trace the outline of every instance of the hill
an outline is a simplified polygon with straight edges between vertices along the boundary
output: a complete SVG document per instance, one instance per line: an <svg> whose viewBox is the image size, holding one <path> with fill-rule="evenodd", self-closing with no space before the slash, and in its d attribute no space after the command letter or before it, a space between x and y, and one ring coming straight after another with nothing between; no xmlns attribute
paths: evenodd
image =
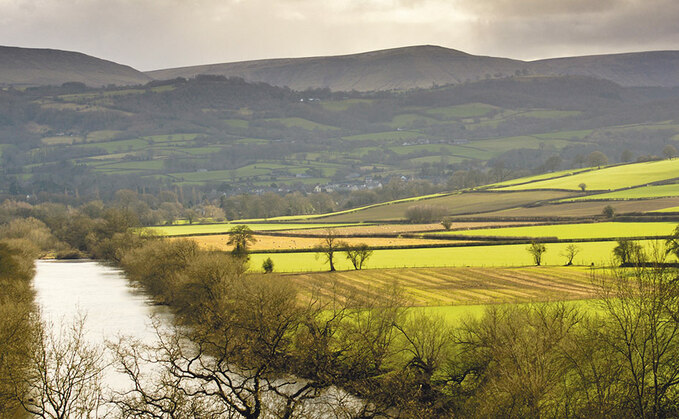
<svg viewBox="0 0 679 419"><path fill-rule="evenodd" d="M539 73L544 72L559 75L580 75L609 80L622 86L649 87L653 86L674 87L679 85L679 51L652 51L633 53L574 57L543 60L532 62L532 70ZM541 65L546 67L540 70Z"/></svg>
<svg viewBox="0 0 679 419"><path fill-rule="evenodd" d="M118 85L133 85L146 83L152 80L148 76L128 66L123 65L75 52L50 49L36 49L0 46L0 86L16 86L59 85L68 82L79 82L94 87L99 87L111 84Z"/></svg>
<svg viewBox="0 0 679 419"><path fill-rule="evenodd" d="M285 86L298 90L310 88L329 88L334 91L362 91L399 90L417 88L429 88L436 85L460 84L475 81L521 75L561 76L565 75L586 76L610 81L625 86L651 86L672 87L679 86L679 51L658 51L538 60L533 62L473 55L456 50L436 46L426 45L390 49L356 54L336 56L262 60L196 66L150 71L147 75L160 81L180 77L191 78L200 74L221 75L229 77L241 77L248 81L263 82L278 86Z"/></svg>
<svg viewBox="0 0 679 419"><path fill-rule="evenodd" d="M351 91L395 90L417 88L429 88L433 85L454 84L494 77L508 76L522 71L528 65L524 62L510 59L476 56L456 50L427 45L391 49L340 56L263 60L188 67L147 72L146 74L155 79L170 79L178 77L190 78L200 74L224 75L228 77L241 77L250 81L258 81L299 90L310 88L329 88L334 91Z"/></svg>

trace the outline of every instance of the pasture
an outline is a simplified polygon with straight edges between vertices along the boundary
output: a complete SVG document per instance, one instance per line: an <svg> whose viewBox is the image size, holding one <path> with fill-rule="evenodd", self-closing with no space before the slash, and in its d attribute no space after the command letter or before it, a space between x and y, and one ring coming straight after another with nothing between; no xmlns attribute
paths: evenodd
<svg viewBox="0 0 679 419"><path fill-rule="evenodd" d="M579 190L579 185L584 183L587 190L613 190L648 184L679 177L679 159L666 160L611 166L559 178L546 180L527 184L515 185L502 188L502 190L552 189Z"/></svg>
<svg viewBox="0 0 679 419"><path fill-rule="evenodd" d="M671 234L678 224L667 222L602 222L596 223L563 224L481 229L477 229L465 231L443 232L437 232L436 235L453 235L499 237L529 237L534 238L555 237L559 239L596 239L630 237L666 236Z"/></svg>
<svg viewBox="0 0 679 419"><path fill-rule="evenodd" d="M446 209L448 215L474 214L513 208L538 202L562 199L573 195L573 193L557 191L524 191L508 193L482 192L460 193L437 197L421 201L422 204L440 206ZM394 220L404 220L408 208L415 204L411 201L376 206L328 216L323 218L324 221L339 222L378 221L382 222Z"/></svg>
<svg viewBox="0 0 679 419"><path fill-rule="evenodd" d="M491 245L437 248L375 250L372 256L367 262L364 269L411 268L438 267L524 267L534 265L533 260L524 243L517 245ZM251 255L250 268L252 272L262 272L262 262L269 257L273 260L276 272L322 272L329 268L322 254L310 252L299 253L257 253ZM576 243L580 251L573 261L575 265L611 266L613 248L618 244L614 241ZM569 243L551 243L546 245L547 250L543 257L543 266L562 266L567 262L563 254ZM339 270L354 270L344 253L337 253L335 266ZM655 241L642 241L644 245L649 248L654 245Z"/></svg>
<svg viewBox="0 0 679 419"><path fill-rule="evenodd" d="M564 202L588 200L618 200L641 199L646 199L666 197L675 197L679 196L679 184L669 184L665 185L657 185L640 187L615 191L611 192L585 196L563 200Z"/></svg>

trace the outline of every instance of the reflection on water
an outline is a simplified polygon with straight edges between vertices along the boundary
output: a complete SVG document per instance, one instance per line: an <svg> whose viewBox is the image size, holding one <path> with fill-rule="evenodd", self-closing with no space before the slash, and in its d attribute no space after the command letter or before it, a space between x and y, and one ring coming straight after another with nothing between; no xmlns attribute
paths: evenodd
<svg viewBox="0 0 679 419"><path fill-rule="evenodd" d="M34 287L36 291L36 300L41 310L42 318L49 323L71 325L81 314L86 316L85 330L88 341L104 348L106 341L116 341L118 336L125 336L151 344L155 341L155 333L152 324L151 315L156 316L169 325L171 314L166 306L154 306L145 294L131 285L120 270L95 261L41 261L36 261L36 274L34 280ZM108 367L104 374L104 384L112 390L121 390L129 385L125 376L116 372L113 367ZM54 330L59 330L59 326L55 326Z"/></svg>
<svg viewBox="0 0 679 419"><path fill-rule="evenodd" d="M69 321L80 313L86 314L88 337L94 341L102 342L106 339L112 339L121 334L144 340L152 339L153 335L150 319L151 314L163 316L169 315L166 307L153 305L147 296L131 285L120 270L94 261L41 261L36 261L36 275L33 283L37 293L36 298L44 320L58 322L62 320Z"/></svg>

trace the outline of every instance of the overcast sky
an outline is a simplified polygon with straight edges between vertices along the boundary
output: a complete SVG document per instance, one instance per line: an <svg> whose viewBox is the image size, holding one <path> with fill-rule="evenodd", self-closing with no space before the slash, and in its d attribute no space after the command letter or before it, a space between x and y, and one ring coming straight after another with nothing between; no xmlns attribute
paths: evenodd
<svg viewBox="0 0 679 419"><path fill-rule="evenodd" d="M346 54L409 45L434 44L475 54L525 59L535 59L563 56L679 48L679 1L675 0L0 0L0 45L73 50L129 65L141 70L267 58Z"/></svg>

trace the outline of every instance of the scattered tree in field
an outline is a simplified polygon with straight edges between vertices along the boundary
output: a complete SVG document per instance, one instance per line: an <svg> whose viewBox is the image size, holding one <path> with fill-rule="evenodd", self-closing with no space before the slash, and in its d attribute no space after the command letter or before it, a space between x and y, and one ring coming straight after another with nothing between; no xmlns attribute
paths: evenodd
<svg viewBox="0 0 679 419"><path fill-rule="evenodd" d="M527 251L532 255L534 262L537 266L541 265L543 255L546 251L546 247L545 244L538 242L531 242L531 244L527 247Z"/></svg>
<svg viewBox="0 0 679 419"><path fill-rule="evenodd" d="M452 220L448 218L444 218L441 222L442 226L446 229L444 230L450 230L452 226Z"/></svg>
<svg viewBox="0 0 679 419"><path fill-rule="evenodd" d="M441 219L447 212L445 208L437 205L422 204L420 205L416 205L409 207L406 211L405 216L408 221L412 223L430 223Z"/></svg>
<svg viewBox="0 0 679 419"><path fill-rule="evenodd" d="M567 260L566 266L571 266L575 257L580 251L580 247L574 244L569 244L562 253L562 254Z"/></svg>
<svg viewBox="0 0 679 419"><path fill-rule="evenodd" d="M361 243L354 246L348 246L346 251L347 257L351 262L355 269L358 270L362 269L363 265L372 254L373 252L366 243Z"/></svg>
<svg viewBox="0 0 679 419"><path fill-rule="evenodd" d="M608 205L603 208L602 213L603 216L608 219L612 219L615 215L615 209L610 205Z"/></svg>
<svg viewBox="0 0 679 419"><path fill-rule="evenodd" d="M272 273L274 269L274 264L271 258L269 257L263 262L262 267L265 273Z"/></svg>
<svg viewBox="0 0 679 419"><path fill-rule="evenodd" d="M679 258L679 226L677 226L673 232L670 238L667 239L665 243L666 249L666 255L671 253L675 255L675 257Z"/></svg>
<svg viewBox="0 0 679 419"><path fill-rule="evenodd" d="M676 148L673 145L669 144L663 148L663 154L666 158L671 159L676 158L679 153Z"/></svg>
<svg viewBox="0 0 679 419"><path fill-rule="evenodd" d="M254 238L253 231L246 225L239 225L230 229L228 233L229 237L227 244L235 246L231 253L235 256L247 258L249 249L249 245L255 243L256 239Z"/></svg>
<svg viewBox="0 0 679 419"><path fill-rule="evenodd" d="M582 190L580 191L585 192L587 185L584 183L581 183L577 186Z"/></svg>
<svg viewBox="0 0 679 419"><path fill-rule="evenodd" d="M608 164L608 159L605 154L599 151L594 151L587 156L587 161L590 167L591 166L596 166L599 168L604 165Z"/></svg>
<svg viewBox="0 0 679 419"><path fill-rule="evenodd" d="M635 241L628 239L622 239L617 242L617 246L613 249L613 253L616 260L617 260L623 265L625 264L642 262L645 258L643 253L643 249L641 245Z"/></svg>
<svg viewBox="0 0 679 419"><path fill-rule="evenodd" d="M331 272L335 271L334 258L336 252L340 251L341 248L345 246L345 243L339 239L338 235L336 230L329 228L331 229L326 229L326 233L322 239L322 243L316 247L316 251L322 254L328 263L329 265L329 269Z"/></svg>

